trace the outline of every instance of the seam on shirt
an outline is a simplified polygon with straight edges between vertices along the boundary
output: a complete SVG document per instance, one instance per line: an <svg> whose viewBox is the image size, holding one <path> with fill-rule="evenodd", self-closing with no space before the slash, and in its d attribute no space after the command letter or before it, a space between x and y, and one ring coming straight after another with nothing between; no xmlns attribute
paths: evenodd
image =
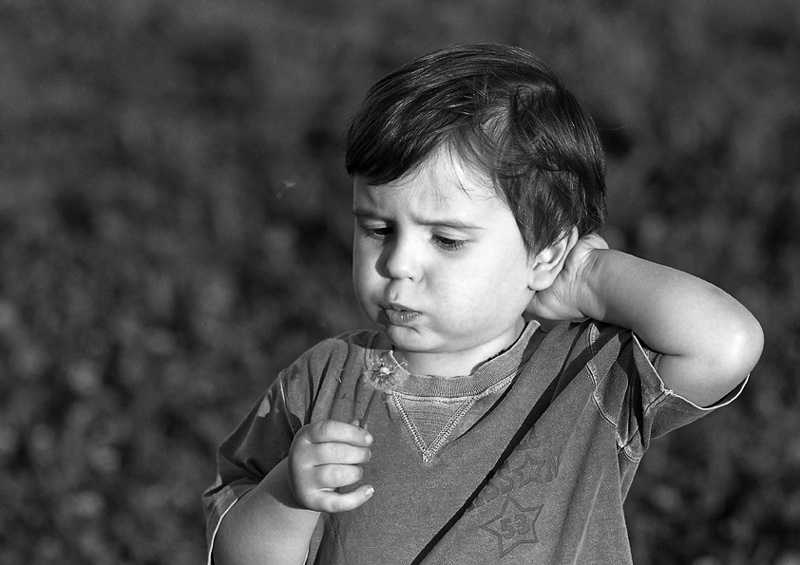
<svg viewBox="0 0 800 565"><path fill-rule="evenodd" d="M281 375L279 375L279 388L281 396L281 400L284 408L284 416L287 425L289 429L291 429L293 434L296 434L299 430L295 429L293 425L290 417L290 413L289 404L285 387L285 382Z"/></svg>
<svg viewBox="0 0 800 565"><path fill-rule="evenodd" d="M596 340L599 333L596 324L592 323L589 326L589 330L586 335L587 344L590 351L590 358L586 365L587 373L593 384L592 399L601 417L609 423L613 429L617 430L618 426L616 421L606 414L602 406L597 397L597 393L599 377L598 372L594 363L598 351L595 347ZM616 437L619 438L618 432ZM619 445L619 439L617 441Z"/></svg>
<svg viewBox="0 0 800 565"><path fill-rule="evenodd" d="M519 371L518 367L506 371L506 373L495 382L484 388L475 388L464 391L452 396L440 395L433 395L435 396L415 394L402 388L398 389L397 393L410 397L430 399L441 399L447 401L459 401L468 397L473 397L477 400L481 399L507 386L515 378Z"/></svg>
<svg viewBox="0 0 800 565"><path fill-rule="evenodd" d="M665 396L670 396L679 399L684 404L675 404L674 409L688 413L692 413L699 411L706 413L710 413L720 408L728 405L739 397L749 380L750 374L748 373L741 382L740 382L729 392L713 404L706 406L701 406L666 387L662 382L663 387L664 385Z"/></svg>
<svg viewBox="0 0 800 565"><path fill-rule="evenodd" d="M414 395L396 391L391 394L394 405L402 417L405 427L410 433L415 444L420 451L424 462L430 462L441 449L468 411L480 400L507 388L517 372L509 372L506 377L483 390L475 393L456 397L434 397ZM445 404L461 403L461 405L449 419L443 428L439 432L430 445L426 444L409 414L400 400L401 397L405 398Z"/></svg>
<svg viewBox="0 0 800 565"><path fill-rule="evenodd" d="M218 532L221 526L222 521L227 514L242 497L245 494L251 490L255 485L249 489L245 490L239 494L219 516L216 521L215 527L208 542L207 565L214 565L212 557L214 545ZM227 486L224 488L232 494L233 494L234 490Z"/></svg>
<svg viewBox="0 0 800 565"><path fill-rule="evenodd" d="M413 421L402 404L399 399L400 395L392 393L391 396L395 406L402 418L406 428L410 433L415 444L421 453L423 461L426 463L430 462L446 441L462 418L477 401L474 397L465 401L462 405L451 417L429 446L425 442Z"/></svg>
<svg viewBox="0 0 800 565"><path fill-rule="evenodd" d="M646 419L649 413L666 400L671 391L666 387L658 371L641 341L635 333L630 332L634 343L634 347L639 349L656 378L658 383L659 390L657 395L647 405L642 407L642 418ZM641 434L641 429L638 425L636 429L625 442L618 434L617 440L624 456L633 462L640 462L644 454L630 448L636 436ZM641 375L637 369L637 377L639 380L641 388L644 389L644 384L641 378Z"/></svg>
<svg viewBox="0 0 800 565"><path fill-rule="evenodd" d="M481 391L469 392L456 396L433 396L414 394L399 390L392 393L409 399L436 402L447 404L460 403L470 399L477 401L494 394L508 387L511 382L517 374L516 372L509 372L505 377Z"/></svg>
<svg viewBox="0 0 800 565"><path fill-rule="evenodd" d="M596 347L596 343L599 336L599 329L596 324L591 324L587 336L588 344L591 354L590 359L586 367L594 386L592 397L594 403L601 417L610 424L615 431L616 441L618 450L628 459L633 462L641 461L641 455L629 448L641 431L639 426L632 430L628 437L624 438L620 435L618 424L614 418L605 411L597 396L597 390L599 378L599 372L594 363L599 352ZM662 403L670 396L678 396L665 386L657 370L647 354L641 342L635 334L631 332L634 343L634 347L639 349L652 370L658 381L659 387L659 392L646 406L642 406L642 417L644 418L657 406ZM638 370L636 377L644 390L644 383ZM677 409L685 409L678 404ZM688 413L694 410L685 410Z"/></svg>

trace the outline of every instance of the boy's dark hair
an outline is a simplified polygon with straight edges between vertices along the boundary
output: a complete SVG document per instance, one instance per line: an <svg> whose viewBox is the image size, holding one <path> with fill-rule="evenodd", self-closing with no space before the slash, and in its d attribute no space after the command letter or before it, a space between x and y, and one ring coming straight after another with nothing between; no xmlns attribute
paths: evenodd
<svg viewBox="0 0 800 565"><path fill-rule="evenodd" d="M495 188L513 212L528 250L535 253L558 240L576 225L582 235L601 229L605 222L605 162L599 137L591 117L549 68L526 50L502 45L480 44L448 48L420 57L384 77L371 88L349 127L345 167L349 175L362 177L375 186L392 182L418 167L439 148L454 150L467 164L474 164L491 178Z"/></svg>

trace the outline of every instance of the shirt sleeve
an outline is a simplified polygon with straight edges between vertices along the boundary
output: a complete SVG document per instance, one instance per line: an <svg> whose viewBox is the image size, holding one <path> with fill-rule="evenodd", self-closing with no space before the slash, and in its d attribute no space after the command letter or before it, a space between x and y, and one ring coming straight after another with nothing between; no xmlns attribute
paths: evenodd
<svg viewBox="0 0 800 565"><path fill-rule="evenodd" d="M206 518L206 536L208 552L208 565L212 563L211 557L215 538L223 518L240 498L259 483L283 459L288 456L294 435L302 425L298 416L292 413L288 405L285 387L285 370L256 404L234 431L220 446L217 453L217 476L215 481L203 494L203 505Z"/></svg>
<svg viewBox="0 0 800 565"><path fill-rule="evenodd" d="M590 369L598 383L596 390L596 400L605 417L617 427L619 448L628 459L639 462L651 440L692 422L733 401L741 392L747 382L746 378L732 391L721 400L709 407L700 407L671 390L665 385L658 372L658 365L661 355L647 347L635 334L628 330L598 323L589 329L589 338L592 350L592 360Z"/></svg>

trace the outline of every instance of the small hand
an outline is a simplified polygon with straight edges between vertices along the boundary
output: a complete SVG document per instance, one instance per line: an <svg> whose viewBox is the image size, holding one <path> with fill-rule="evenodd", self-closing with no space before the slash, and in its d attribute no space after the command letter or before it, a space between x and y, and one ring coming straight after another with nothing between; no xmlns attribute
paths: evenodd
<svg viewBox="0 0 800 565"><path fill-rule="evenodd" d="M569 321L585 319L590 316L587 312L587 305L591 300L590 292L587 285L588 276L596 256L593 252L597 250L608 249L608 245L604 239L596 234L589 234L578 239L566 255L561 271L550 287L535 294L528 307L526 313L537 319L557 321Z"/></svg>
<svg viewBox="0 0 800 565"><path fill-rule="evenodd" d="M373 488L369 485L363 485L348 494L339 494L335 489L355 483L361 479L363 471L359 464L368 462L371 456L369 446L372 442L372 436L365 430L356 425L332 420L323 420L306 425L301 428L294 440L289 455L289 475L290 487L298 503L307 509L323 512L340 512L352 510L362 505L372 496Z"/></svg>

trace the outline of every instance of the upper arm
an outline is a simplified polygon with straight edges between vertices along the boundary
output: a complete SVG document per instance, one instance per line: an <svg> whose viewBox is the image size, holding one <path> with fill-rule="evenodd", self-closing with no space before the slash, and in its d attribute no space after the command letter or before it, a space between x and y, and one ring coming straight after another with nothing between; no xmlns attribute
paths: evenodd
<svg viewBox="0 0 800 565"><path fill-rule="evenodd" d="M760 357L763 347L763 332L755 317L738 301L717 287L693 275L616 251L597 251L589 281L590 316L632 330L652 349L662 355L658 371L666 386L698 406L708 406L718 401L747 377Z"/></svg>
<svg viewBox="0 0 800 565"><path fill-rule="evenodd" d="M697 339L693 347L681 354L664 354L659 363L659 373L663 381L668 388L698 406L703 407L711 406L730 392L750 374L760 357L764 344L764 335L760 325L750 312L737 303L725 316L727 323L722 328L705 330L712 335ZM697 331L698 336L704 336L703 329Z"/></svg>

